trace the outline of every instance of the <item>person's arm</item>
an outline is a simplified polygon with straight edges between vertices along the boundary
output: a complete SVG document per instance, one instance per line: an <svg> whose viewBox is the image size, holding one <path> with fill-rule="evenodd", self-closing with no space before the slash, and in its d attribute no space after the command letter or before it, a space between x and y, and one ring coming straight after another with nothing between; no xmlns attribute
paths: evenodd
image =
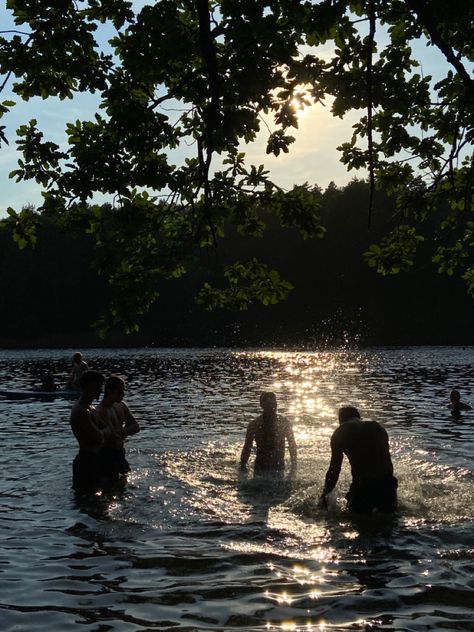
<svg viewBox="0 0 474 632"><path fill-rule="evenodd" d="M123 402L121 403L124 420L124 426L122 432L124 437L138 433L140 431L140 427L137 421L130 411L127 405Z"/></svg>
<svg viewBox="0 0 474 632"><path fill-rule="evenodd" d="M321 496L321 500L325 501L327 496L336 486L340 473L344 454L334 433L331 439L331 459L325 478L325 484Z"/></svg>
<svg viewBox="0 0 474 632"><path fill-rule="evenodd" d="M291 424L287 421L286 439L287 437L289 451L290 455L291 465L291 470L296 470L297 466L297 447L293 431Z"/></svg>
<svg viewBox="0 0 474 632"><path fill-rule="evenodd" d="M72 369L69 377L66 383L66 388L70 388L72 386L74 377L74 372Z"/></svg>
<svg viewBox="0 0 474 632"><path fill-rule="evenodd" d="M247 428L245 440L241 453L240 461L240 465L241 469L245 468L251 453L251 451L255 434L254 427L252 421Z"/></svg>

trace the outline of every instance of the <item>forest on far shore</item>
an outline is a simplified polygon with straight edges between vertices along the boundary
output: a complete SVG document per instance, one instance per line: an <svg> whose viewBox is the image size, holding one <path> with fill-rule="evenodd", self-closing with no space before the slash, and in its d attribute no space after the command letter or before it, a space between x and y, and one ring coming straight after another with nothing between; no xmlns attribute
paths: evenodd
<svg viewBox="0 0 474 632"><path fill-rule="evenodd" d="M199 250L183 279L163 281L159 287L160 297L150 313L139 321L140 331L132 336L114 330L101 340L90 327L108 304L109 290L105 281L93 268L94 244L86 235L76 238L61 233L55 225L46 223L42 228L35 247L19 250L6 229L0 231L2 273L0 280L0 290L4 305L0 313L0 346L14 348L31 347L156 346L202 347L223 346L281 346L315 348L342 344L359 345L474 345L474 303L461 279L439 274L431 260L428 247L423 246L411 271L392 276L381 276L364 261L363 254L370 245L380 240L397 221L390 199L380 192L376 196L371 229L367 228L368 184L355 180L341 188L331 185L322 193L321 220L327 231L325 238L304 240L296 230L281 228L273 217L263 217L268 226L263 238L243 237L230 230L217 247ZM194 301L196 294L206 280L218 285L224 264L237 260L247 260L256 257L276 270L294 286L287 300L273 306L255 306L246 311L206 311Z"/></svg>

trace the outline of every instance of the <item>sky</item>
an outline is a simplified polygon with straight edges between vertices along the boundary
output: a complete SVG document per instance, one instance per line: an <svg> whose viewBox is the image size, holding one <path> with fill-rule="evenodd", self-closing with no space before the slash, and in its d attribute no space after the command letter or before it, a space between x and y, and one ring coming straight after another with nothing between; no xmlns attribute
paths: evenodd
<svg viewBox="0 0 474 632"><path fill-rule="evenodd" d="M332 180L340 187L354 177L365 177L365 171L347 172L345 166L340 163L336 147L349 139L352 133L351 127L358 118L357 113L352 113L343 119L335 118L330 114L330 100L325 107L319 104L304 109L299 118L299 128L288 132L296 138L288 154L281 154L277 157L267 156L265 151L268 132L264 126L253 144L241 146L247 157L247 164L263 164L270 172L270 178L280 186L287 188L306 182L325 188ZM15 146L15 129L32 118L37 118L39 128L44 134L45 138L65 147L65 128L67 123L76 119L87 120L92 118L98 103L97 96L90 94L80 94L71 100L63 101L53 98L45 100L34 98L24 102L11 92L11 80L1 94L1 100L13 99L16 104L10 113L3 118L2 124L6 126L6 133L11 145L0 147L0 189L2 193L0 208L0 216L4 216L9 205L18 211L25 204L39 205L41 201L41 187L33 181L17 183L8 177L10 172L17 167L17 161L20 155ZM444 65L439 53L433 47L427 48L425 43L420 42L415 53L422 62L424 74L439 74L440 66ZM10 15L4 4L0 11L1 30L13 27ZM173 160L175 164L189 154L189 149L184 148L173 153ZM330 55L330 50L318 50L318 56ZM147 3L141 0L134 3L137 10ZM108 38L105 31L102 36L104 41ZM270 118L267 123L272 127Z"/></svg>

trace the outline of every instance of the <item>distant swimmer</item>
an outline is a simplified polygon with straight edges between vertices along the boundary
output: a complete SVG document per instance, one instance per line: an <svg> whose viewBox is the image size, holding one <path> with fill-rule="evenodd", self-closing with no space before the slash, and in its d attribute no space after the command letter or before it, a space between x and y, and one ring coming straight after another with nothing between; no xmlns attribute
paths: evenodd
<svg viewBox="0 0 474 632"><path fill-rule="evenodd" d="M72 359L72 365L71 374L66 385L67 388L80 389L80 380L83 373L89 369L88 365L84 360L82 354L79 352L74 352Z"/></svg>
<svg viewBox="0 0 474 632"><path fill-rule="evenodd" d="M54 375L50 372L48 372L42 376L41 383L39 390L47 392L52 392L56 390L57 388Z"/></svg>
<svg viewBox="0 0 474 632"><path fill-rule="evenodd" d="M94 415L99 418L101 427L109 427L110 435L105 439L100 449L100 467L102 475L112 480L117 479L131 470L125 455L124 441L127 436L137 434L140 429L138 422L131 413L127 405L122 401L125 393L125 382L120 376L112 375L105 381L104 396Z"/></svg>
<svg viewBox="0 0 474 632"><path fill-rule="evenodd" d="M459 390L452 390L450 394L450 402L449 407L454 415L461 414L459 413L463 411L472 410L472 407L468 404L461 402L461 398Z"/></svg>
<svg viewBox="0 0 474 632"><path fill-rule="evenodd" d="M248 424L244 445L241 454L240 463L241 469L245 468L249 459L254 439L257 447L254 469L256 473L272 471L284 471L285 441L287 441L291 460L291 470L295 472L297 464L297 448L291 424L285 417L277 414L277 403L275 394L271 392L263 392L260 397L260 404L263 410L262 414Z"/></svg>
<svg viewBox="0 0 474 632"><path fill-rule="evenodd" d="M364 514L370 514L375 509L387 513L396 511L398 481L393 475L393 467L391 459L387 432L380 424L374 421L362 421L358 410L351 406L346 406L339 409L338 416L340 425L334 432L331 438L331 460L325 479L325 483L320 502L324 506L327 502L326 497L335 487L339 477L344 454L351 464L352 482L347 497L349 511Z"/></svg>
<svg viewBox="0 0 474 632"><path fill-rule="evenodd" d="M94 418L92 402L100 397L105 378L102 374L88 369L80 378L81 395L71 410L70 423L73 433L79 444L79 451L73 462L73 488L78 492L94 491L98 487L100 480L99 458L101 446L112 432L107 428L100 428Z"/></svg>

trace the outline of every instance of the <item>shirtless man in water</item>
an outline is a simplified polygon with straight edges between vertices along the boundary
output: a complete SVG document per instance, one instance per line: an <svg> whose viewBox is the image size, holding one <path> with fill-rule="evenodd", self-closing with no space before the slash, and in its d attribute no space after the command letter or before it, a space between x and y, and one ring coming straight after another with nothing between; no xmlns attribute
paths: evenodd
<svg viewBox="0 0 474 632"><path fill-rule="evenodd" d="M92 491L98 488L100 478L99 459L100 449L105 439L109 437L111 433L110 429L106 427L101 428L94 418L92 404L94 400L99 398L104 384L104 376L96 371L88 370L81 377L79 382L82 392L80 397L73 407L70 416L70 423L73 433L79 444L79 451L73 462L73 487L77 492Z"/></svg>
<svg viewBox="0 0 474 632"><path fill-rule="evenodd" d="M66 385L66 388L75 389L80 389L80 381L81 377L89 368L87 364L84 360L82 354L79 352L74 352L72 359L72 364L71 373Z"/></svg>
<svg viewBox="0 0 474 632"><path fill-rule="evenodd" d="M358 410L350 405L339 409L338 415L340 424L331 437L331 460L325 479L325 483L321 498L322 507L327 505L326 497L336 486L339 476L344 455L346 455L351 465L352 481L347 497L349 511L362 514L370 514L374 509L388 513L395 511L397 504L397 480L393 475L393 467L389 449L388 436L384 428L375 421L362 421Z"/></svg>
<svg viewBox="0 0 474 632"><path fill-rule="evenodd" d="M261 473L267 471L284 471L285 441L288 442L292 471L296 470L297 460L297 448L290 422L284 417L277 415L277 403L275 394L271 392L263 392L260 397L260 402L263 412L259 417L249 423L246 434L245 442L241 454L240 463L241 469L245 468L249 458L254 440L256 441L257 451L254 468L256 473Z"/></svg>
<svg viewBox="0 0 474 632"><path fill-rule="evenodd" d="M111 435L105 439L100 449L100 466L102 474L110 480L116 480L131 470L125 455L124 441L126 437L138 433L140 428L138 423L123 400L125 389L125 383L123 379L115 374L105 380L104 397L94 414L96 419L99 419L101 427L110 427Z"/></svg>

